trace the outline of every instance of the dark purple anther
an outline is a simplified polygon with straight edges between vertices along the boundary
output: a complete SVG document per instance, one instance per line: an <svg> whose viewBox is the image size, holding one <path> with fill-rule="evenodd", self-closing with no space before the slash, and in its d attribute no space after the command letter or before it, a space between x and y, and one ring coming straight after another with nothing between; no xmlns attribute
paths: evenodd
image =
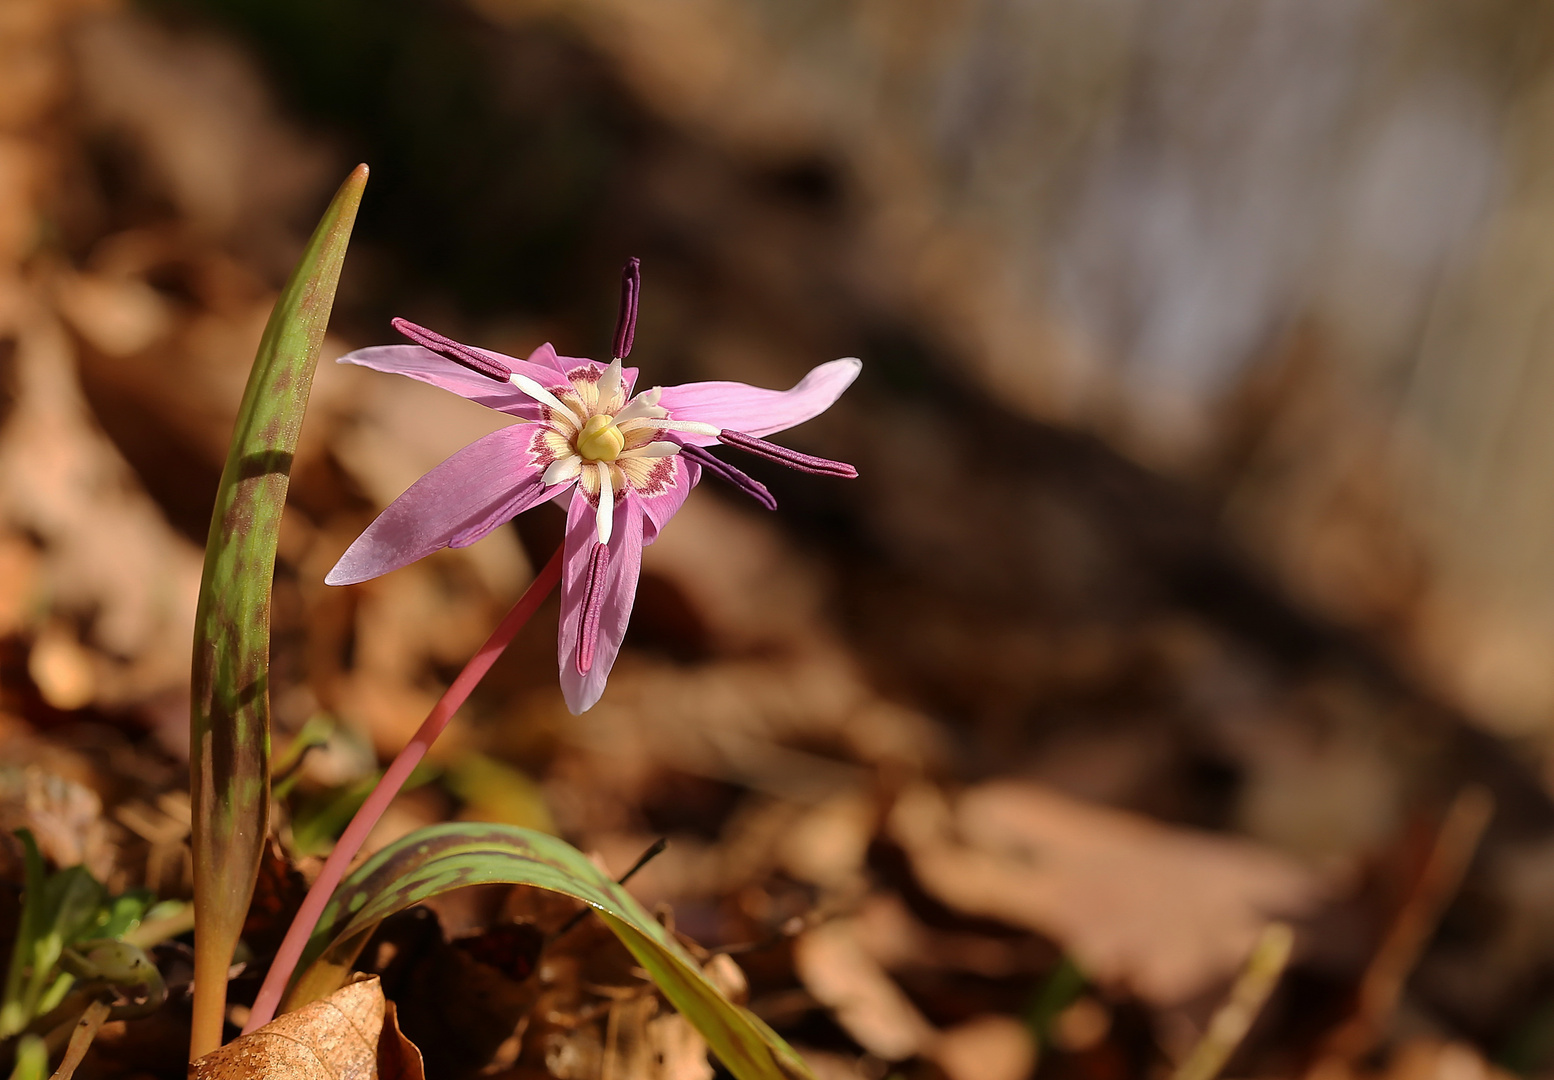
<svg viewBox="0 0 1554 1080"><path fill-rule="evenodd" d="M777 506L776 500L765 486L739 469L715 457L701 446L685 445L680 450L681 455L697 463L708 472L729 483L754 499L768 510L775 510Z"/></svg>
<svg viewBox="0 0 1554 1080"><path fill-rule="evenodd" d="M588 574L581 611L581 622L577 645L576 666L579 674L586 675L592 667L598 638L600 617L606 589L604 580L608 570L610 558L608 545L596 542L591 553Z"/></svg>
<svg viewBox="0 0 1554 1080"><path fill-rule="evenodd" d="M632 256L623 268L621 298L612 352L612 357L623 360L628 356L633 344L641 286L640 259Z"/></svg>
<svg viewBox="0 0 1554 1080"><path fill-rule="evenodd" d="M392 327L409 340L451 361L498 382L507 382L512 373L509 368L482 352L401 318L396 317L391 320Z"/></svg>
<svg viewBox="0 0 1554 1080"><path fill-rule="evenodd" d="M741 432L724 429L718 437L723 443L779 463L801 472L845 478L857 478L857 470L850 464L805 454Z"/></svg>

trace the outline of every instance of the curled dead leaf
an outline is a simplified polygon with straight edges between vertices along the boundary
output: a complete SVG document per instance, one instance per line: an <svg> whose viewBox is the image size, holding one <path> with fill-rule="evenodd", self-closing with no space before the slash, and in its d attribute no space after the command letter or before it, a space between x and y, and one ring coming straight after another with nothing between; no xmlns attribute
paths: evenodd
<svg viewBox="0 0 1554 1080"><path fill-rule="evenodd" d="M419 1051L399 1031L375 975L348 984L323 999L288 1014L195 1061L190 1067L190 1080L425 1080Z"/></svg>

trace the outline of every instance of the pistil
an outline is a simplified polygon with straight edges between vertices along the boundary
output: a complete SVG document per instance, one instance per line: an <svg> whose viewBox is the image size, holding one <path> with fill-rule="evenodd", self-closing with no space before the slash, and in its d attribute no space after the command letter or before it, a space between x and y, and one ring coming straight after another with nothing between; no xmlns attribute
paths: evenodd
<svg viewBox="0 0 1554 1080"><path fill-rule="evenodd" d="M612 416L602 414L589 417L584 423L576 438L575 445L579 454L588 461L613 462L618 458L625 444L624 437Z"/></svg>

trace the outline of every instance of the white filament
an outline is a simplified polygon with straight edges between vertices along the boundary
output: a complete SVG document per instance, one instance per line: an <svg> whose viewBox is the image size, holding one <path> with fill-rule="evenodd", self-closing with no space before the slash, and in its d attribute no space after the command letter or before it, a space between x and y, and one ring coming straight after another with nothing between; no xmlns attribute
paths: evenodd
<svg viewBox="0 0 1554 1080"><path fill-rule="evenodd" d="M645 419L640 422L646 425L660 429L716 437L721 434L722 429L714 425L692 421L680 421L664 419Z"/></svg>
<svg viewBox="0 0 1554 1080"><path fill-rule="evenodd" d="M597 537L600 543L608 544L612 533L613 523L613 510L614 498L609 464L601 461L597 463L600 486L596 522Z"/></svg>
<svg viewBox="0 0 1554 1080"><path fill-rule="evenodd" d="M555 459L548 467L542 477L542 482L547 486L558 484L575 478L581 471L581 458L575 454Z"/></svg>
<svg viewBox="0 0 1554 1080"><path fill-rule="evenodd" d="M567 406L536 381L515 371L509 378L510 383L532 399L548 406L576 424L582 422L580 418Z"/></svg>
<svg viewBox="0 0 1554 1080"><path fill-rule="evenodd" d="M621 386L622 378L622 365L620 359L613 359L602 374L596 385L597 389L598 406L601 410L607 408L608 404L613 401Z"/></svg>
<svg viewBox="0 0 1554 1080"><path fill-rule="evenodd" d="M678 454L681 448L678 443L666 442L652 442L636 448L623 451L621 457L648 458L660 458Z"/></svg>

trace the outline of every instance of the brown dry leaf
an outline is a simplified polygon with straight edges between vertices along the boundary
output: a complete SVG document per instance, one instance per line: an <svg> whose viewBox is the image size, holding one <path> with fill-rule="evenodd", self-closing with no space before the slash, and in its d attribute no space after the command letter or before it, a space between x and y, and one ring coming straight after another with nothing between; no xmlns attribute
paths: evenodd
<svg viewBox="0 0 1554 1080"><path fill-rule="evenodd" d="M659 1014L659 1000L653 995L640 995L611 1004L606 1021L601 1076L628 1080L711 1080L715 1073L709 1060L706 1043L689 1023L677 1013Z"/></svg>
<svg viewBox="0 0 1554 1080"><path fill-rule="evenodd" d="M52 707L66 711L79 709L91 703L96 694L96 677L92 655L79 641L73 631L61 622L53 622L43 628L35 640L28 656L28 673L44 700Z"/></svg>
<svg viewBox="0 0 1554 1080"><path fill-rule="evenodd" d="M113 443L96 424L77 381L74 350L66 331L41 304L28 302L16 332L16 404L0 437L0 517L11 531L35 537L40 556L37 586L46 592L56 615L81 621L85 634L78 644L94 652L89 674L82 651L63 639L50 642L33 666L71 704L89 690L95 703L113 705L186 686L188 675L187 636L192 623L201 565L199 550L172 530Z"/></svg>
<svg viewBox="0 0 1554 1080"><path fill-rule="evenodd" d="M1059 941L1088 975L1105 983L1121 984L1156 1004L1179 1003L1234 972L1269 918L1307 913L1320 900L1320 883L1314 875L1289 858L1250 843L1165 826L1128 813L1087 805L1031 784L996 781L967 791L952 809L938 792L924 785L906 791L891 814L890 831L908 852L921 883L938 898L962 911L1034 929Z"/></svg>
<svg viewBox="0 0 1554 1080"><path fill-rule="evenodd" d="M1465 1043L1425 1037L1416 1039L1399 1048L1385 1074L1386 1080L1511 1080L1512 1074L1486 1061L1479 1050ZM1321 1065L1312 1074L1322 1075Z"/></svg>
<svg viewBox="0 0 1554 1080"><path fill-rule="evenodd" d="M378 1045L378 1080L425 1080L424 1061L418 1047L405 1036L399 1027L397 1009L393 1001L387 1001L384 1026Z"/></svg>
<svg viewBox="0 0 1554 1080"><path fill-rule="evenodd" d="M793 959L798 977L813 996L832 1010L838 1023L865 1049L888 1062L911 1057L935 1041L933 1028L902 991L858 941L852 919L840 919L820 925L797 938Z"/></svg>
<svg viewBox="0 0 1554 1080"><path fill-rule="evenodd" d="M346 986L322 1000L288 1014L192 1063L189 1080L380 1080L391 1080L387 1067L380 1072L380 1047L385 1027L386 1003L377 976L369 976ZM413 1080L420 1075L419 1054L410 1053L413 1048L394 1027L390 1032L395 1070L392 1077Z"/></svg>
<svg viewBox="0 0 1554 1080"><path fill-rule="evenodd" d="M129 11L112 11L81 21L71 38L78 69L79 103L88 126L131 143L145 156L147 171L187 223L202 236L257 233L256 224L283 220L299 204L315 196L321 177L335 168L327 152L280 121L256 63L225 39L205 31L169 28Z"/></svg>
<svg viewBox="0 0 1554 1080"><path fill-rule="evenodd" d="M1023 1080L1031 1075L1036 1063L1037 1047L1030 1030L1025 1024L1009 1016L985 1015L941 1033L930 1054L951 1080Z"/></svg>
<svg viewBox="0 0 1554 1080"><path fill-rule="evenodd" d="M114 850L102 816L102 798L87 785L53 770L51 764L67 769L70 763L23 740L4 740L2 753L8 763L0 768L0 833L8 834L18 828L30 828L45 858L60 867L84 865L101 880L106 879L114 867ZM28 759L36 753L43 759L36 762Z"/></svg>

